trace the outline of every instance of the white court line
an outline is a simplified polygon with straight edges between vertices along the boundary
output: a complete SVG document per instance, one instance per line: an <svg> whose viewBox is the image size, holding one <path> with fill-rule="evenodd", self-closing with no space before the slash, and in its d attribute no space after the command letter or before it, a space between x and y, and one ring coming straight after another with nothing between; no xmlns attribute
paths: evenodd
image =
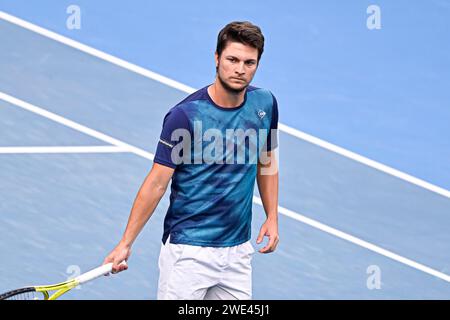
<svg viewBox="0 0 450 320"><path fill-rule="evenodd" d="M278 209L280 213L296 220L302 222L322 231L348 241L352 243L375 252L386 257L416 269L441 279L450 283L450 276L419 263L379 247L375 245L345 233L285 208L279 206ZM152 153L143 150L89 128L43 109L8 95L4 93L0 92L0 99L22 108L79 131L88 135L115 145L147 159L153 160L154 156ZM254 196L253 201L254 203L262 206L262 202L261 198Z"/></svg>
<svg viewBox="0 0 450 320"><path fill-rule="evenodd" d="M34 147L0 147L0 154L35 154L44 153L48 154L52 153L114 153L129 152L129 150L122 147L114 146L54 146L44 147L40 146L38 147L32 146Z"/></svg>
<svg viewBox="0 0 450 320"><path fill-rule="evenodd" d="M1 11L0 12L0 19L4 20L29 30L59 42L106 61L126 69L174 88L184 92L191 93L195 91L195 89L151 71L143 68L111 55L78 42L38 26Z"/></svg>
<svg viewBox="0 0 450 320"><path fill-rule="evenodd" d="M360 155L340 147L327 142L318 138L305 133L298 130L279 123L279 129L296 137L333 152L383 172L423 188L441 195L450 199L450 191L432 184L393 168Z"/></svg>
<svg viewBox="0 0 450 320"><path fill-rule="evenodd" d="M4 20L49 38L111 63L171 87L190 94L196 91L196 89L131 63L63 36L51 31L8 14L4 12L0 11L0 19ZM385 165L345 149L332 144L286 125L279 123L279 130L298 138L319 146L335 153L363 164L423 188L441 195L450 199L450 191Z"/></svg>
<svg viewBox="0 0 450 320"><path fill-rule="evenodd" d="M357 245L396 261L446 281L450 283L450 276L446 274L433 269L429 267L409 259L387 250L368 242L336 229L304 216L300 214L285 208L278 206L279 213L280 213L293 219L332 235ZM253 202L262 206L262 201L259 197L253 196Z"/></svg>
<svg viewBox="0 0 450 320"><path fill-rule="evenodd" d="M0 91L0 99L34 113L37 114L78 131L123 149L141 156L148 159L153 160L153 154L147 152L141 149L135 147L113 138L98 131L94 130L58 115L50 112L46 110L33 105L24 101L11 96L4 93Z"/></svg>

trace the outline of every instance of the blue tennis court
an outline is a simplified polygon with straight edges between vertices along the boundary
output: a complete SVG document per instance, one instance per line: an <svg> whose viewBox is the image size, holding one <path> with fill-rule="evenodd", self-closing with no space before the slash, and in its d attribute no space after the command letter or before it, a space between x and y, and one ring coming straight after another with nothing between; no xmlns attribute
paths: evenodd
<svg viewBox="0 0 450 320"><path fill-rule="evenodd" d="M348 3L337 8L334 2L288 2L284 8L250 0L245 4L232 1L239 14L222 10L219 5L202 0L197 3L135 1L132 6L106 1L77 1L81 14L81 29L71 30L66 26L68 1L40 1L38 5L21 0L0 2L0 252L3 258L0 267L0 292L30 284L58 282L99 265L122 235L134 197L151 167L164 116L168 110L191 92L214 81L213 55L218 31L231 20L249 20L260 25L266 37L266 49L253 85L270 89L277 96L280 114L280 244L275 254L254 254L254 299L448 299L450 295L450 108L450 86L449 25L450 4L444 0L418 3L378 1L382 14L382 29L369 31L366 25L368 1ZM158 280L158 260L165 213L169 203L168 191L133 247L129 271L88 284L67 294L64 299L155 299ZM255 188L251 241L255 242L265 215Z"/></svg>

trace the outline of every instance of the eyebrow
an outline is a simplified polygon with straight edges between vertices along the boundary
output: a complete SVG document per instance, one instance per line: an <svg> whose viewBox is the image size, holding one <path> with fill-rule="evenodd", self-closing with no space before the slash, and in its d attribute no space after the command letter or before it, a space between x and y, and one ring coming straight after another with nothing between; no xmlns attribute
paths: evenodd
<svg viewBox="0 0 450 320"><path fill-rule="evenodd" d="M235 59L239 61L240 59L234 56L230 55L229 55L225 57L227 58L231 58ZM255 62L258 60L254 59L249 59L245 60L245 62Z"/></svg>

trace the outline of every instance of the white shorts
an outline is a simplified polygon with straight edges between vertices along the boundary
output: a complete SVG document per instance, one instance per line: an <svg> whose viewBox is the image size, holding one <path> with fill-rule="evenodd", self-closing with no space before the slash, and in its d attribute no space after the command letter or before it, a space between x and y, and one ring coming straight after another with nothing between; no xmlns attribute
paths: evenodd
<svg viewBox="0 0 450 320"><path fill-rule="evenodd" d="M159 267L160 273L157 296L157 300L247 300L252 298L252 269L251 264L252 256L255 251L250 241L231 247L206 247L181 244L171 244L169 239L161 247L159 259Z"/></svg>

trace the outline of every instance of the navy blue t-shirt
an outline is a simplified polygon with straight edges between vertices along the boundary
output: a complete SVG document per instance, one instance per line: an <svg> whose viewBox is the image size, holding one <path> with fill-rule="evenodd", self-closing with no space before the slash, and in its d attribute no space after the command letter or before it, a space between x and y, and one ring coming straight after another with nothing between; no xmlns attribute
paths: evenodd
<svg viewBox="0 0 450 320"><path fill-rule="evenodd" d="M240 106L232 108L223 108L213 102L205 87L190 95L170 110L165 117L154 161L155 162L175 169L171 185L170 204L164 222L163 244L170 234L170 243L177 243L202 246L225 247L237 245L248 241L251 237L252 201L258 162L263 151L269 151L277 148L277 134L278 112L277 102L271 91L250 86L246 90L244 102Z"/></svg>

